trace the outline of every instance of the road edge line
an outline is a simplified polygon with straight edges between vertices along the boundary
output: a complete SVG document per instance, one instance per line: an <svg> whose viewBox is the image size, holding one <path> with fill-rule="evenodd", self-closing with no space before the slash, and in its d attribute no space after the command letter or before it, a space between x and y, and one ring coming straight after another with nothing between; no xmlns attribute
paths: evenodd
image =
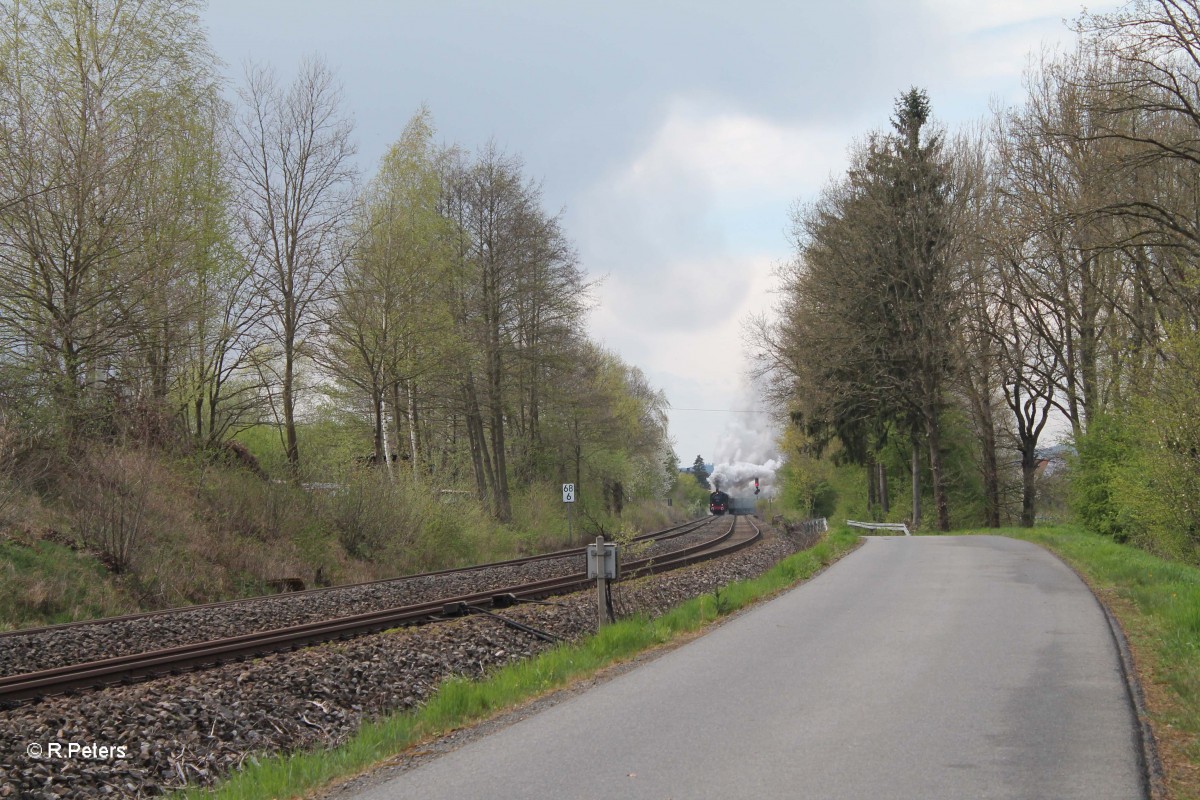
<svg viewBox="0 0 1200 800"><path fill-rule="evenodd" d="M1073 564L1049 547L1037 542L1028 542L1042 548L1074 573L1086 587L1106 618L1110 634L1115 645L1129 703L1135 719L1134 733L1138 746L1137 758L1145 797L1149 800L1168 800L1164 770L1159 754L1144 694L1128 639L1118 618L1096 591L1087 577Z"/></svg>
<svg viewBox="0 0 1200 800"><path fill-rule="evenodd" d="M1128 639L1118 618L1098 596L1098 602L1108 621L1111 635L1116 645L1131 704L1137 721L1137 736L1140 746L1139 759L1147 796L1152 800L1167 800L1164 769L1160 758L1145 699L1144 691L1137 673Z"/></svg>

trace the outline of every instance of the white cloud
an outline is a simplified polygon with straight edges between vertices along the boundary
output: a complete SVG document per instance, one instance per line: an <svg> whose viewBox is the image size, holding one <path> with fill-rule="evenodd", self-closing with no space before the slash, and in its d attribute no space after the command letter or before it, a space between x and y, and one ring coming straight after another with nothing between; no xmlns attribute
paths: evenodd
<svg viewBox="0 0 1200 800"><path fill-rule="evenodd" d="M713 263L683 261L658 265L653 272L611 276L600 291L600 307L592 314L591 329L595 335L645 368L695 378L717 376L740 377L743 363L743 326L748 315L766 310L771 303L773 259L765 255L753 258L741 257L736 274L727 271L725 262Z"/></svg>
<svg viewBox="0 0 1200 800"><path fill-rule="evenodd" d="M742 196L750 193L793 196L811 187L820 186L831 172L831 165L839 162L848 142L847 131L811 125L787 125L730 110L709 109L702 103L677 97L669 105L668 114L647 149L640 154L617 179L616 186L628 192L662 185L681 173L687 174L716 194Z"/></svg>
<svg viewBox="0 0 1200 800"><path fill-rule="evenodd" d="M787 251L788 209L798 197L811 197L844 166L847 144L865 128L859 120L828 127L819 123L789 124L678 96L666 103L664 117L641 151L595 182L572 207L572 226L586 267L595 274L644 273L687 262L701 267L698 273L672 275L681 280L676 291L696 295L687 285L690 278L708 282L735 271L743 253L759 251L782 257Z"/></svg>
<svg viewBox="0 0 1200 800"><path fill-rule="evenodd" d="M1036 54L1045 46L1067 45L1074 41L1075 35L1066 24L1079 17L1085 6L1076 0L923 0L921 7L929 16L934 40L943 43L935 52L954 82L975 83L983 82L1006 83L1016 93L1019 89L1018 79L1025 70L1031 54ZM1122 4L1111 0L1099 0L1088 5L1091 12L1103 12L1115 9Z"/></svg>
<svg viewBox="0 0 1200 800"><path fill-rule="evenodd" d="M593 186L571 215L584 265L594 274L606 275L590 325L593 334L627 360L641 366L677 408L733 408L743 404L747 365L742 327L748 317L771 309L774 267L791 249L785 235L789 208L796 198L813 196L830 176L842 170L852 131L813 123L790 125L699 100L677 97L666 104L663 119L641 150ZM671 424L682 454L701 452L712 458L715 439L734 415L681 411L671 414Z"/></svg>
<svg viewBox="0 0 1200 800"><path fill-rule="evenodd" d="M683 261L665 264L637 275L613 275L603 288L600 307L593 313L590 329L595 337L629 361L642 367L654 384L664 389L671 404L681 410L669 412L671 430L679 445L679 452L690 460L699 451L712 458L716 438L738 414L691 410L744 408L749 364L745 350L745 322L750 315L768 310L772 302L774 258L764 255L739 259L737 274L730 274L726 264ZM696 292L680 292L684 286L697 288Z"/></svg>
<svg viewBox="0 0 1200 800"><path fill-rule="evenodd" d="M1038 38L1030 35L1030 31L1006 31L973 40L970 46L955 47L944 54L947 70L956 76L956 80L983 83L992 83L1000 81L1010 84L1018 99L1021 95L1019 79L1026 69L1032 50L1041 46ZM981 116L986 109L979 109Z"/></svg>
<svg viewBox="0 0 1200 800"><path fill-rule="evenodd" d="M1061 27L1061 21L1078 17L1084 5L1076 0L966 0L922 0L921 7L941 23L944 33L952 35L972 34L1004 27L1023 25L1033 22L1049 21ZM1100 2L1101 7L1115 4Z"/></svg>

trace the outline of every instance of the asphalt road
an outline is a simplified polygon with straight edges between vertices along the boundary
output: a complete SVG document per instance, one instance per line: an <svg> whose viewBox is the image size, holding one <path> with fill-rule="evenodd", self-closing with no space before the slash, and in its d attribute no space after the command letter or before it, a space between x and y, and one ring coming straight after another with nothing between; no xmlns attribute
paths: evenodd
<svg viewBox="0 0 1200 800"><path fill-rule="evenodd" d="M1138 764L1134 717L1115 646L1102 610L1084 584L1064 564L1032 544L995 537L929 538L874 538L818 578L639 668L357 795L361 800L505 798L785 798L908 799L1014 798L1103 800L1146 797Z"/></svg>

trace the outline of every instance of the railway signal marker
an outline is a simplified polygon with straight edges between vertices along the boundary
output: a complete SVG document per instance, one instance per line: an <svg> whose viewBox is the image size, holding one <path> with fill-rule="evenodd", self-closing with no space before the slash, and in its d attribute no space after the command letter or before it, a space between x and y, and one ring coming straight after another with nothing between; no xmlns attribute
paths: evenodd
<svg viewBox="0 0 1200 800"><path fill-rule="evenodd" d="M568 541L573 540L573 529L571 516L571 510L575 501L575 483L565 483L562 485L563 491L563 501L567 506L568 537Z"/></svg>

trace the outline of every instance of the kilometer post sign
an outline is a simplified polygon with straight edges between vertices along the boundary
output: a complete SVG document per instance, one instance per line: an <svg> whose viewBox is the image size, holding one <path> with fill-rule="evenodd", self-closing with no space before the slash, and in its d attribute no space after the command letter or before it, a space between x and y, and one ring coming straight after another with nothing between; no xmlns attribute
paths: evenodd
<svg viewBox="0 0 1200 800"><path fill-rule="evenodd" d="M575 483L565 483L562 485L563 493L563 501L567 506L568 536L568 542L573 539L572 521L571 508L575 501Z"/></svg>

